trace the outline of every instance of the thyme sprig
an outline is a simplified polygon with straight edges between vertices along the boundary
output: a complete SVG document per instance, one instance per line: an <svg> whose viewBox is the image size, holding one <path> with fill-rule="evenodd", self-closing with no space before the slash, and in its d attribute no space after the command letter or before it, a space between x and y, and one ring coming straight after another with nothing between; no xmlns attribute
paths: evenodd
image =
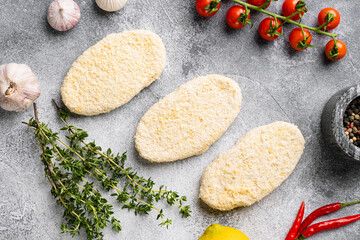
<svg viewBox="0 0 360 240"><path fill-rule="evenodd" d="M48 125L39 121L37 111L36 104L34 104L34 113L35 117L30 119L27 125L35 129L35 138L39 141L41 149L41 158L44 165L45 175L52 187L51 192L56 199L58 204L62 205L65 209L63 216L65 220L61 227L62 232L68 232L72 237L80 233L80 229L84 229L89 239L104 239L101 230L110 224L118 233L121 229L121 224L113 215L113 206L108 203L107 199L102 197L99 191L95 189L94 184L86 179L91 178L97 180L104 190L112 192L111 196L115 197L123 209L133 210L135 215L148 213L153 210L157 211L157 218L161 221L159 225L169 227L172 221L164 218L164 211L153 205L161 200L165 200L169 206L175 205L179 208L182 217L189 217L191 212L190 206L184 204L187 200L185 196L180 196L177 192L169 190L161 185L157 190L153 181L140 176L130 167L125 166L126 154L113 154L110 148L105 152L93 142L86 142L88 132L67 123L69 113L59 108L55 101L53 101L57 109L59 117L66 126L60 130L66 134L67 141L61 140L58 133L51 130Z"/></svg>

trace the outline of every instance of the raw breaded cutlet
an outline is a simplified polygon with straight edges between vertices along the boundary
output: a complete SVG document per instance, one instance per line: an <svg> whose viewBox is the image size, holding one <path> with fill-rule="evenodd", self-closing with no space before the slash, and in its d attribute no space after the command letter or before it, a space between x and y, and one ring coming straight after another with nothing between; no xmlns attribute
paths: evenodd
<svg viewBox="0 0 360 240"><path fill-rule="evenodd" d="M191 156L198 155L206 151L228 128L232 123L240 111L242 99L241 95L241 91L237 83L232 79L219 75L210 75L198 77L184 84L152 106L141 119L138 125L135 138L136 147L140 155L144 158L152 162L168 162L186 158Z"/></svg>
<svg viewBox="0 0 360 240"><path fill-rule="evenodd" d="M274 122L274 123L256 128L250 131L237 142L235 146L226 152L218 156L216 160L209 165L204 172L201 180L200 197L206 204L215 209L223 211L230 210L237 207L248 206L260 200L269 194L283 182L291 174L298 162L303 152L305 141L298 127L292 124L284 122Z"/></svg>
<svg viewBox="0 0 360 240"><path fill-rule="evenodd" d="M166 59L166 52L165 47L160 37L152 32L144 30L134 30L115 34L111 34L84 52L73 64L64 80L61 91L63 101L70 111L82 115L90 116L105 113L113 110L129 101L144 88L160 77L165 67Z"/></svg>

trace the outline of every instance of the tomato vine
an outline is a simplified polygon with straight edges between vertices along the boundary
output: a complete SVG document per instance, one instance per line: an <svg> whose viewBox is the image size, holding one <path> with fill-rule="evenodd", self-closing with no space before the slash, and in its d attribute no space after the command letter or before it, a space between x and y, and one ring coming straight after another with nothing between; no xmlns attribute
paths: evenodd
<svg viewBox="0 0 360 240"><path fill-rule="evenodd" d="M266 40L271 41L283 35L283 30L282 26L286 23L290 23L298 27L293 29L289 36L289 41L292 48L299 51L303 50L309 47L314 48L311 44L312 37L310 31L333 38L327 44L325 50L325 54L331 61L339 60L345 56L347 49L345 43L337 39L336 40L337 34L325 31L336 28L340 22L340 14L335 8L326 8L321 10L318 16L318 27L313 27L300 23L304 15L308 10L305 0L284 0L282 7L282 15L281 15L265 10L269 6L271 2L279 0L246 0L231 0L238 4L228 9L226 16L226 21L231 28L238 29L242 28L249 23L253 25L250 19L250 10L260 12L270 16L262 21L259 26L259 33L262 38ZM219 11L221 4L220 5L221 0L196 0L196 9L201 16L207 17L211 17Z"/></svg>
<svg viewBox="0 0 360 240"><path fill-rule="evenodd" d="M239 0L231 0L234 2L244 6L245 7L246 7L249 9L263 13L275 18L276 19L282 20L283 22L287 22L295 25L301 28L304 28L317 33L320 34L328 36L334 39L337 37L337 34L331 33L321 30L321 28L319 27L315 28L315 27L308 26L296 21L292 20L291 19L292 16L298 14L297 12L287 17L276 14L268 11L262 8L262 6L258 7L259 6L255 6L243 1Z"/></svg>

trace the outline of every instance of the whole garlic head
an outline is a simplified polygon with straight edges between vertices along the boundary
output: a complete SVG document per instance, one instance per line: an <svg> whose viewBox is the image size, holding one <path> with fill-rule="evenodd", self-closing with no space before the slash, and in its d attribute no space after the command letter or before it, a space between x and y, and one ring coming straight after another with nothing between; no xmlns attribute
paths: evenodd
<svg viewBox="0 0 360 240"><path fill-rule="evenodd" d="M66 31L74 27L78 22L80 18L80 9L77 3L72 0L54 0L50 5L48 9L47 18L48 22L55 30L62 31Z"/></svg>
<svg viewBox="0 0 360 240"><path fill-rule="evenodd" d="M38 79L27 65L22 64L10 63L11 64L1 65L0 68L0 107L8 111L22 111L30 107L33 102L40 96L40 87L38 83Z"/></svg>
<svg viewBox="0 0 360 240"><path fill-rule="evenodd" d="M96 0L97 5L102 9L106 11L111 12L117 11L123 8L127 2L127 0Z"/></svg>

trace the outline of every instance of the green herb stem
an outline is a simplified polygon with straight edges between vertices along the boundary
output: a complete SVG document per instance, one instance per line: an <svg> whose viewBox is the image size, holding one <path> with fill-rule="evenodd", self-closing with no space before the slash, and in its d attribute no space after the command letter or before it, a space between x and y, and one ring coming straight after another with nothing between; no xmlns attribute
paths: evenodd
<svg viewBox="0 0 360 240"><path fill-rule="evenodd" d="M149 191L154 192L161 194L166 192L166 190L159 191L151 189L146 188L143 186L139 184L130 176L126 170L113 161L113 159L100 151L96 150L87 143L83 141L81 142L92 151L107 159L112 164L121 170L133 184L137 185L137 186L145 191ZM54 104L58 111L58 115L59 115L61 120L68 128L70 132L74 134L76 130L74 130L62 116L61 114L61 110L54 100L52 100ZM85 159L84 159L80 156L66 144L63 141L59 140L60 144L61 143L66 147L71 150L76 154L78 155L78 157L85 161ZM175 204L184 211L186 211L187 210L183 207L176 201L174 201ZM170 199L168 195L167 194L166 197L169 201Z"/></svg>
<svg viewBox="0 0 360 240"><path fill-rule="evenodd" d="M59 155L58 155L63 161L67 162L67 158L66 160L61 154L55 143L47 137L47 136L41 128L39 128L47 139L53 146ZM83 162L87 163L87 161L79 154L59 138L55 139L62 144L71 151L79 157ZM160 213L159 209L145 202L138 198L134 198L138 201L154 209L158 212ZM116 166L123 170L125 170L122 168L114 162L113 163L112 159L102 153L98 151L96 151L96 152L109 160ZM131 181L140 187L147 191L149 191L149 189L145 188L137 183L127 174ZM108 184L111 187L115 190L120 194L123 192L116 187L116 186ZM89 206L94 210L94 215L97 219L96 212L96 211L92 205ZM63 188L66 189L66 188L63 183L59 180L58 181ZM79 187L84 190L86 189L79 184L75 184ZM86 170L86 172L96 178L90 171ZM94 168L95 171L101 174L100 170L96 168ZM87 203L83 200L78 200L84 203ZM108 177L104 175L105 179L109 179ZM160 221L164 222L162 216ZM125 194L130 198L131 197L129 194ZM181 207L177 202L175 203L180 207ZM83 181L86 182L86 181L83 177ZM85 142L84 144L88 146ZM90 193L94 195L91 191ZM72 155L71 158L73 158Z"/></svg>
<svg viewBox="0 0 360 240"><path fill-rule="evenodd" d="M86 163L87 161L75 151L60 139L57 139L57 142L58 141L79 157L80 159ZM145 202L138 198L135 198L137 201L142 203L154 209L160 213L160 210L157 208ZM108 157L102 153L98 151L96 151L96 152L109 160L116 166L123 170L125 170L122 168L114 162L113 162L111 158ZM131 181L141 188L147 191L149 191L149 189L143 187L136 182L127 174L126 174L130 179ZM116 187L116 186L108 184L111 187L115 190L120 194L123 192ZM99 173L101 173L101 171L99 169L95 168L93 169ZM91 172L86 170L86 172L95 177ZM66 159L60 155L60 157L66 161ZM77 184L80 188L84 189L82 186ZM106 176L103 176L107 179L110 179ZM132 197L128 194L125 194L129 197ZM177 202L175 203L180 207L181 207ZM64 188L64 186L60 181L60 183ZM55 149L56 148L54 144L53 143ZM86 181L84 178L83 180L86 182ZM58 153L60 154L59 150Z"/></svg>
<svg viewBox="0 0 360 240"><path fill-rule="evenodd" d="M68 124L66 120L68 113L62 111L54 102L61 120L65 123L66 127L60 130L67 131L66 137L69 144L59 138L58 133L52 131L46 124L39 122L37 114L36 104L34 104L35 121L32 117L26 125L35 129L35 138L39 141L41 149L41 158L44 165L45 175L52 187L51 193L58 199L58 203L65 207L64 217L67 223L61 226L62 232L69 232L72 237L78 234L80 229L84 227L89 240L96 239L103 239L102 229L110 222L118 233L121 229L120 222L112 215L112 205L108 204L106 199L93 187L93 183L86 180L86 174L94 177L106 191L113 190L117 191L110 196L116 196L118 202L122 204L122 208L133 209L135 214L148 214L152 209L157 212L157 219L162 220L159 225L168 227L172 221L168 219L164 220L163 210L156 207L154 203L163 199L170 205L176 204L180 209L180 214L184 217L190 216L191 211L189 206L182 206L187 197L180 197L177 192L167 190L161 185L158 191L153 189L154 183L150 178L146 179L137 175L131 168L125 166L126 155L112 154L110 148L104 153L94 142L86 143L85 138L89 135L84 131ZM118 187L120 178L125 178L126 181L121 191Z"/></svg>

